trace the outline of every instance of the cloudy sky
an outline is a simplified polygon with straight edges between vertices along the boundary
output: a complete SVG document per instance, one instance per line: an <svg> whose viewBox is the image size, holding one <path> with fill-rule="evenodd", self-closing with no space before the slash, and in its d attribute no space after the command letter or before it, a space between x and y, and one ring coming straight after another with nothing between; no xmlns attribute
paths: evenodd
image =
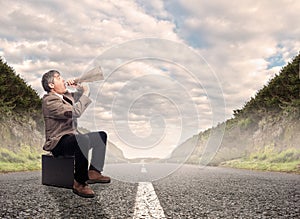
<svg viewBox="0 0 300 219"><path fill-rule="evenodd" d="M94 66L101 65L106 80L90 84L93 104L81 120L82 126L92 129L105 129L109 134L110 140L122 149L127 157L143 156L166 157L176 145L191 136L231 117L234 109L241 108L247 100L300 51L300 2L295 0L269 1L252 0L234 1L175 0L171 1L153 0L120 1L114 0L54 1L0 1L1 12L0 17L0 56L42 96L44 93L40 84L42 74L51 69L59 70L64 78L77 77Z"/></svg>

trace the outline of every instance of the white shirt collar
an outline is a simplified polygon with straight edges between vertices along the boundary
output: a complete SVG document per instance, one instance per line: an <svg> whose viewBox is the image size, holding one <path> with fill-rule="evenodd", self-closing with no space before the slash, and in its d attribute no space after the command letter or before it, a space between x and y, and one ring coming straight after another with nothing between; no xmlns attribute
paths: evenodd
<svg viewBox="0 0 300 219"><path fill-rule="evenodd" d="M55 92L54 93L62 99L63 99L63 95L59 94Z"/></svg>

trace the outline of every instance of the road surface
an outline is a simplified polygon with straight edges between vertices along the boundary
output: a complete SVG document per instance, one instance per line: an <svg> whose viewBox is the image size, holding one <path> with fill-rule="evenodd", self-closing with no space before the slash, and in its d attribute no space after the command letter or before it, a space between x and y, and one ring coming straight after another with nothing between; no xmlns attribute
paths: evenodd
<svg viewBox="0 0 300 219"><path fill-rule="evenodd" d="M155 170L169 169L169 164L127 164L122 168L118 165L107 165L108 172L122 170L123 176L132 175L133 169L141 169L138 180L145 182L125 182L119 179L113 179L111 183L106 185L91 185L97 195L92 199L85 199L74 195L70 189L59 188L41 185L41 171L0 174L0 218L300 218L300 175L281 173L264 172L212 167L202 167L190 165L185 165L168 176L152 181L149 177L144 180L141 176ZM147 205L156 205L151 207Z"/></svg>

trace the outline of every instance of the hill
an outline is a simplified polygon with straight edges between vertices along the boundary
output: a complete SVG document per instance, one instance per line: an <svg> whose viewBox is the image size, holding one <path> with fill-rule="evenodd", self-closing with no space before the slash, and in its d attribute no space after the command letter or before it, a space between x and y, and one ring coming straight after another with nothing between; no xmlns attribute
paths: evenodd
<svg viewBox="0 0 300 219"><path fill-rule="evenodd" d="M0 135L0 162L1 166L0 171L4 171L30 169L36 169L39 164L39 160L41 151L41 146L43 139L43 125L41 109L41 100L36 91L29 86L20 76L15 73L14 69L9 66L0 58Z"/></svg>
<svg viewBox="0 0 300 219"><path fill-rule="evenodd" d="M209 163L211 165L226 165L246 168L276 170L299 172L300 156L300 121L300 83L299 74L300 53L276 75L245 104L242 109L233 110L234 117L217 126L200 133L176 148L171 155L170 161L174 161L185 151L186 147L195 146L192 154L187 161L189 163L202 163L206 158L208 149L206 147L210 133L219 129L225 129L223 139L218 151L214 157ZM195 145L195 139L198 139Z"/></svg>
<svg viewBox="0 0 300 219"><path fill-rule="evenodd" d="M16 74L13 68L7 65L0 57L0 108L1 140L1 148L15 148L15 145L10 145L8 141L16 139L19 137L22 138L22 136L27 137L33 134L32 131L43 132L43 124L42 119L41 106L42 102L36 91L23 80L20 76ZM19 125L23 126L25 122L28 127L30 126L31 131L27 133L22 132L23 129L18 129ZM23 143L27 143L25 138Z"/></svg>

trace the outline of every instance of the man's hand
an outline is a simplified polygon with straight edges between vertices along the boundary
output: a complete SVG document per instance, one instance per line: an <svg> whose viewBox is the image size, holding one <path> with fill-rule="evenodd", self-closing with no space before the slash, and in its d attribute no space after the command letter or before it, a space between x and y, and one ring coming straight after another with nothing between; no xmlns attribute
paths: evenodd
<svg viewBox="0 0 300 219"><path fill-rule="evenodd" d="M76 79L68 79L65 83L69 86L70 86L82 91L83 93L81 94L88 96L90 95L90 89L87 83L78 83Z"/></svg>
<svg viewBox="0 0 300 219"><path fill-rule="evenodd" d="M81 87L83 91L83 95L85 95L89 97L90 93L90 89L87 83L81 83L80 86Z"/></svg>
<svg viewBox="0 0 300 219"><path fill-rule="evenodd" d="M67 86L76 87L78 85L76 80L74 79L69 79L65 82Z"/></svg>

